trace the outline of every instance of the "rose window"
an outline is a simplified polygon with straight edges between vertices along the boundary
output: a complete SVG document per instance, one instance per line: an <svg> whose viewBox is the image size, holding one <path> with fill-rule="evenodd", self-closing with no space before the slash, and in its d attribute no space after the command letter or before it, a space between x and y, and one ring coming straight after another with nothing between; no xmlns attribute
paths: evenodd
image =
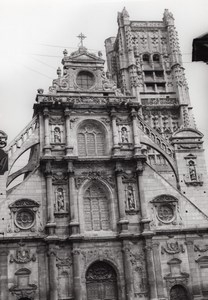
<svg viewBox="0 0 208 300"><path fill-rule="evenodd" d="M162 204L164 205L160 205L158 209L158 218L163 221L165 222L169 222L173 219L174 215L174 212L172 206L168 204Z"/></svg>
<svg viewBox="0 0 208 300"><path fill-rule="evenodd" d="M23 209L25 210L19 210L16 215L16 225L21 228L23 229L27 229L31 227L32 227L33 224L35 219L34 217L34 213L30 210Z"/></svg>

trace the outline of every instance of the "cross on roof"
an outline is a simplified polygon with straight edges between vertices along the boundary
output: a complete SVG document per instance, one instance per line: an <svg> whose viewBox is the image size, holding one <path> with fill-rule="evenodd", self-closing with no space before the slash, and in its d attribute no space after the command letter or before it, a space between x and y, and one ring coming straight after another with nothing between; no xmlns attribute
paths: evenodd
<svg viewBox="0 0 208 300"><path fill-rule="evenodd" d="M87 37L82 33L80 33L77 37L80 39L81 43L81 47L83 47L83 40Z"/></svg>

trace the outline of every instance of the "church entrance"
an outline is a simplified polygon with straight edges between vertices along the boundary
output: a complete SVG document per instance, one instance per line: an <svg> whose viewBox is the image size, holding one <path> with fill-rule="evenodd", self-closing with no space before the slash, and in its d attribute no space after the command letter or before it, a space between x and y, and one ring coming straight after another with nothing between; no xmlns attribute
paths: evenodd
<svg viewBox="0 0 208 300"><path fill-rule="evenodd" d="M176 285L172 287L170 291L170 300L189 300L189 299L186 289L181 285Z"/></svg>
<svg viewBox="0 0 208 300"><path fill-rule="evenodd" d="M98 261L91 265L87 271L86 275L87 295L87 300L116 300L117 298L117 278L115 270L108 264L104 262Z"/></svg>

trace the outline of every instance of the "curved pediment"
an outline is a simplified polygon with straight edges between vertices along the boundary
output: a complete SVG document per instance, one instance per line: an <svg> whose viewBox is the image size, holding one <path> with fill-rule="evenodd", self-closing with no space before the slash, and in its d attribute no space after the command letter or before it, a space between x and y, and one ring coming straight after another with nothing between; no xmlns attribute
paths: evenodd
<svg viewBox="0 0 208 300"><path fill-rule="evenodd" d="M195 129L191 128L182 128L173 133L172 138L173 139L180 139L187 138L185 139L194 138L201 138L199 139L203 138L203 134L199 131Z"/></svg>

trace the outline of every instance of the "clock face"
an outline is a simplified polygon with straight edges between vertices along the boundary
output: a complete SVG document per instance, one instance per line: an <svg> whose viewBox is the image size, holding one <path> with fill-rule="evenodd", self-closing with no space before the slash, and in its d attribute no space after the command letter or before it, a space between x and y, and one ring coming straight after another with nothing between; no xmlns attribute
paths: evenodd
<svg viewBox="0 0 208 300"><path fill-rule="evenodd" d="M82 70L84 71L80 71L77 76L76 82L79 88L82 89L87 90L91 88L94 84L95 82L95 78L93 74L94 73L88 72L90 71L86 71Z"/></svg>

